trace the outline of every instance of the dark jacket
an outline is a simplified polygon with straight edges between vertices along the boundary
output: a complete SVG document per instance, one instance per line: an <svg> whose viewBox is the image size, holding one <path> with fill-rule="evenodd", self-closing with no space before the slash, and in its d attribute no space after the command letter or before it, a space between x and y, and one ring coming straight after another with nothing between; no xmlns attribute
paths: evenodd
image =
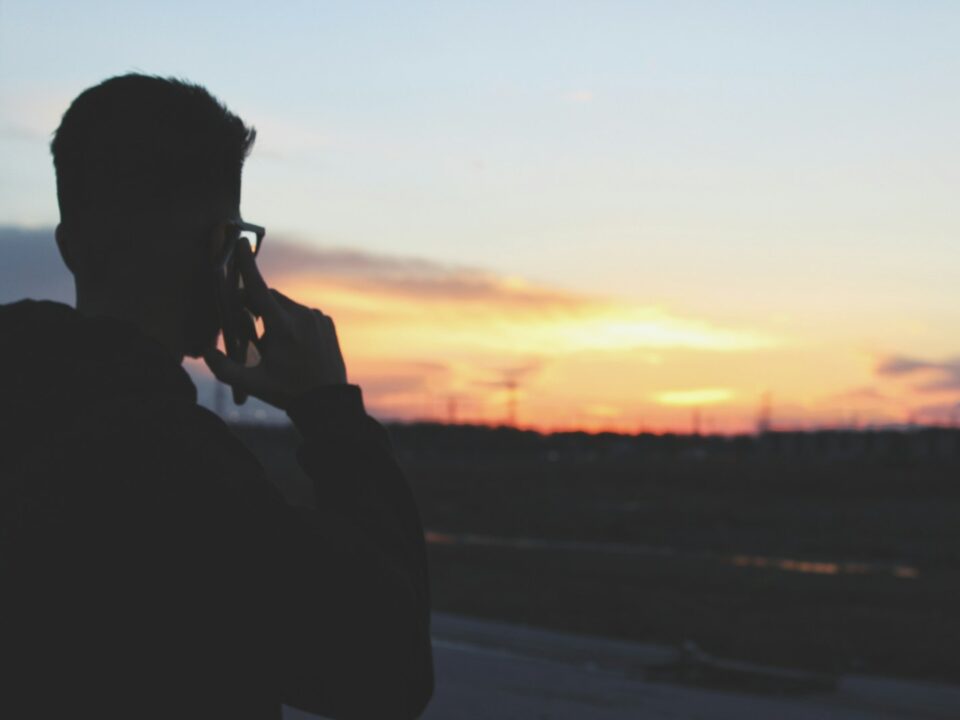
<svg viewBox="0 0 960 720"><path fill-rule="evenodd" d="M263 467L217 416L196 404L196 389L178 361L133 326L106 318L86 318L64 304L23 300L0 309L0 717L133 717L278 718L281 702L334 718L412 718L419 715L433 691L427 575L422 529L414 502L382 428L365 413L357 386L325 387L298 397L288 413L303 439L297 459L316 487L317 510L289 507L266 478Z"/></svg>

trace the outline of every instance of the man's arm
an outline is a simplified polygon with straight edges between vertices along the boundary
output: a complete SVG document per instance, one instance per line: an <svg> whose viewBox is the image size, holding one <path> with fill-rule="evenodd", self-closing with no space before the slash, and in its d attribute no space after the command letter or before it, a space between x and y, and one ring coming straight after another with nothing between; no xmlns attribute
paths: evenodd
<svg viewBox="0 0 960 720"><path fill-rule="evenodd" d="M413 498L392 453L383 429L364 412L358 387L345 385L318 389L298 397L287 411L305 440L297 455L304 470L314 482L317 510L296 509L279 530L285 563L279 586L281 623L284 703L337 718L415 718L423 711L433 691L433 670L429 631L429 592L423 532Z"/></svg>
<svg viewBox="0 0 960 720"><path fill-rule="evenodd" d="M298 304L266 286L244 244L238 249L238 264L245 282L247 304L264 319L265 333L256 343L262 360L255 368L242 367L212 348L204 359L217 378L288 412L305 441L298 452L300 464L313 481L317 498L316 511L279 507L273 525L276 529L279 570L276 602L267 603L277 609L285 703L338 718L414 718L423 710L434 688L429 631L429 597L423 533L412 495L395 461L383 429L365 413L358 387L346 385L346 371L332 319L322 313Z"/></svg>

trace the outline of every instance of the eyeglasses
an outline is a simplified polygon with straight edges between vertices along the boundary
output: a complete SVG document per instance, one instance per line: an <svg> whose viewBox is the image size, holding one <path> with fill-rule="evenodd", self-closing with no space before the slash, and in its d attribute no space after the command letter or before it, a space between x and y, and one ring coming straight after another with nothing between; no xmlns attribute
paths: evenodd
<svg viewBox="0 0 960 720"><path fill-rule="evenodd" d="M217 265L224 272L230 264L239 242L247 243L253 256L256 257L260 249L266 231L264 227L242 221L229 221L224 224L224 232L223 243Z"/></svg>
<svg viewBox="0 0 960 720"><path fill-rule="evenodd" d="M241 240L248 243L252 254L255 256L258 254L264 236L266 231L264 227L250 223L239 221L231 221L226 224L226 242L231 245Z"/></svg>

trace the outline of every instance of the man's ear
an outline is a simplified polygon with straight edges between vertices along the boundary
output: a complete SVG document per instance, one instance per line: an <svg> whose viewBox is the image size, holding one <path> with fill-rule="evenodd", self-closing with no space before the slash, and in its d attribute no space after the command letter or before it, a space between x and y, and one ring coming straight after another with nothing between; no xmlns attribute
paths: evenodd
<svg viewBox="0 0 960 720"><path fill-rule="evenodd" d="M74 274L76 273L73 257L71 253L69 233L65 229L61 223L56 226L55 233L55 239L62 259L69 270Z"/></svg>

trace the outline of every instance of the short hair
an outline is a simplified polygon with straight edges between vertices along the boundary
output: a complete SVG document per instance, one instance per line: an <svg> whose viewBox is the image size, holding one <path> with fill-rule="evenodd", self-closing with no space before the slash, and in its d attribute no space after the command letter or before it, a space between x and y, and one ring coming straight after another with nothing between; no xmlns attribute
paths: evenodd
<svg viewBox="0 0 960 720"><path fill-rule="evenodd" d="M163 213L192 198L209 199L212 193L227 191L239 196L241 168L257 135L203 87L182 80L137 74L129 74L108 79L80 94L67 109L51 143L62 222L82 224L89 220L124 223L156 213Z"/></svg>

